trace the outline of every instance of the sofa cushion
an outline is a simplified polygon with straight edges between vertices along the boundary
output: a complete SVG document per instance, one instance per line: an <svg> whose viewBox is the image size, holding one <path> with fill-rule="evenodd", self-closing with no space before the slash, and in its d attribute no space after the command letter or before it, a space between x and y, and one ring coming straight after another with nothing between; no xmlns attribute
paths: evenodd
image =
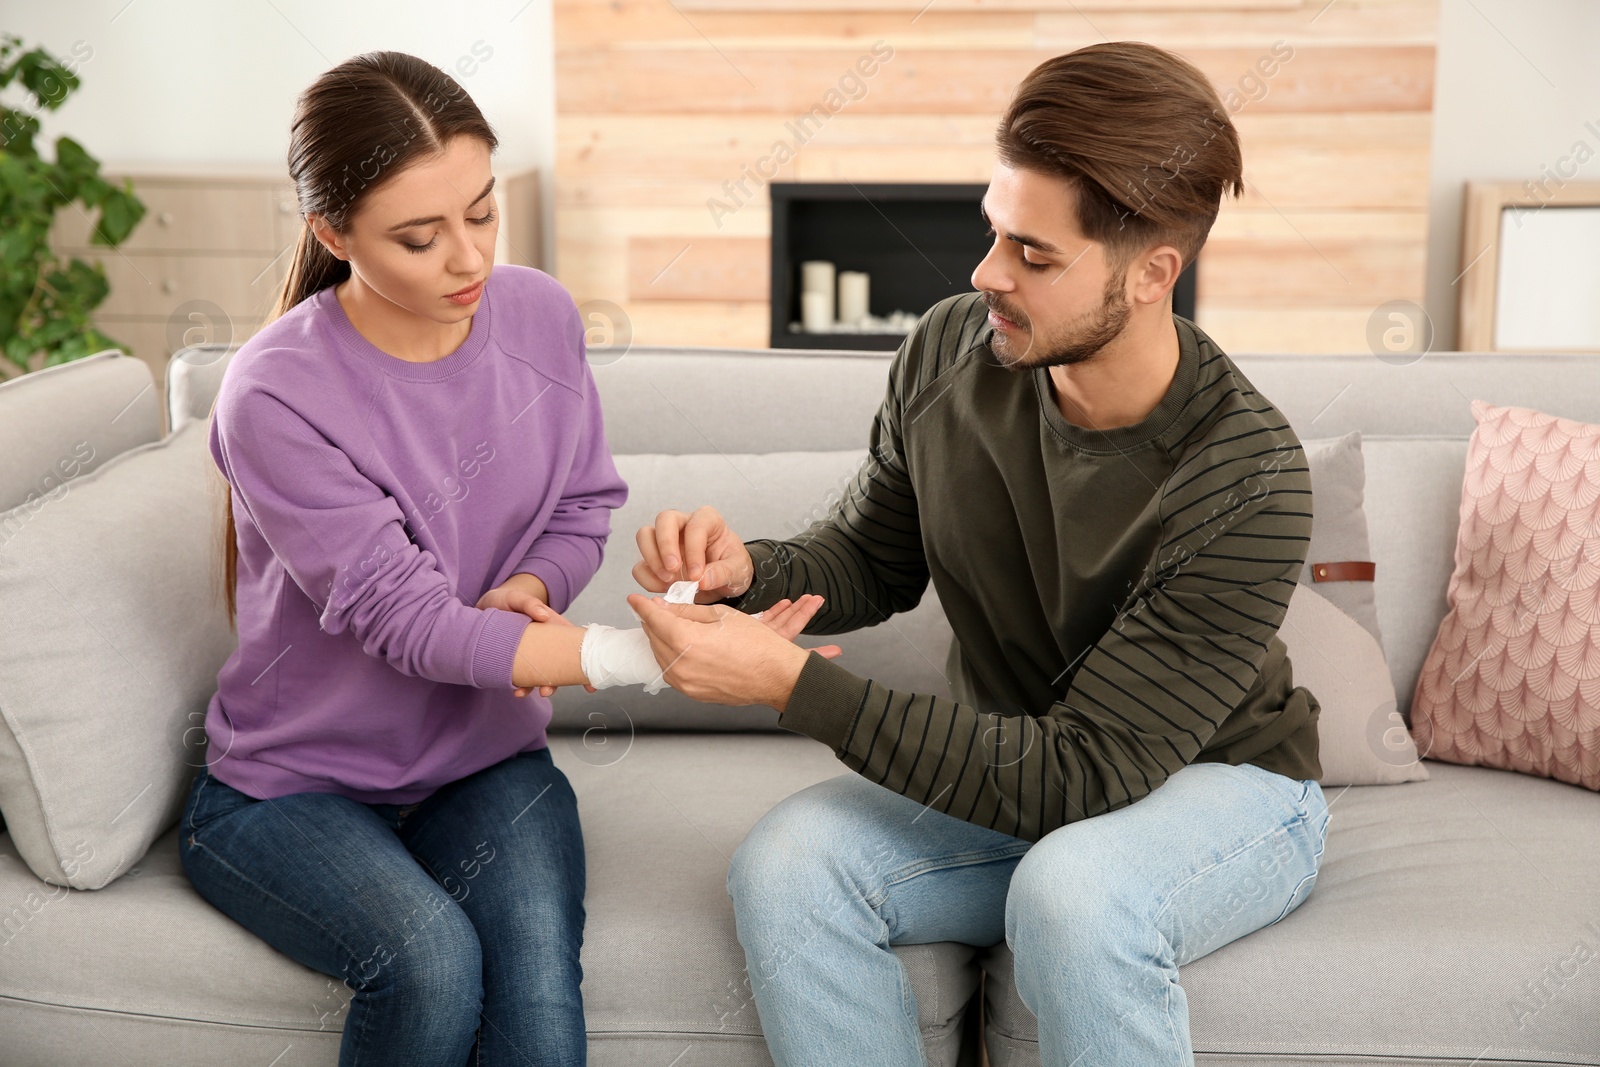
<svg viewBox="0 0 1600 1067"><path fill-rule="evenodd" d="M684 1041L654 1035L690 1033L715 1036L741 1044L759 1041L760 1023L745 980L743 952L737 941L726 879L730 857L754 824L779 801L810 784L849 772L823 744L786 733L741 736L726 734L638 735L625 757L589 764L581 735L553 737L553 753L572 781L582 814L589 861L588 925L585 943L585 1013L591 1031L630 1051L626 1063L668 1063L683 1051ZM935 1063L954 1063L960 1013L976 989L975 949L952 943L900 946L894 951L907 966L930 1059Z"/></svg>
<svg viewBox="0 0 1600 1067"><path fill-rule="evenodd" d="M1299 583L1309 585L1368 631L1376 643L1383 643L1375 604L1374 581L1360 579L1318 580L1313 568L1320 563L1373 561L1364 502L1365 474L1360 431L1353 431L1340 437L1302 441L1314 493L1312 532Z"/></svg>
<svg viewBox="0 0 1600 1067"><path fill-rule="evenodd" d="M607 438L614 453L729 454L816 450L866 449L874 416L885 397L892 351L871 352L751 349L634 345L618 356L602 355L592 369L605 413Z"/></svg>
<svg viewBox="0 0 1600 1067"><path fill-rule="evenodd" d="M552 734L552 756L573 783L583 821L588 879L583 988L593 1067L673 1063L770 1064L748 989L726 884L729 857L758 819L782 798L817 781L848 772L822 744L790 734L655 734L633 736L610 762L595 762L581 735ZM0 836L0 898L13 907L0 938L0 1033L14 1062L59 1062L62 1048L116 1046L115 1064L209 1067L216 1063L334 1064L350 995L343 984L285 957L208 904L191 888L180 866L175 827L127 875L95 894L49 886L35 880ZM962 1010L977 988L975 948L943 942L895 949L907 967L930 1060L937 1065L955 1064Z"/></svg>
<svg viewBox="0 0 1600 1067"><path fill-rule="evenodd" d="M169 432L175 432L190 421L207 421L219 390L224 372L233 354L239 348L237 344L208 343L188 346L174 353L166 365L167 409Z"/></svg>
<svg viewBox="0 0 1600 1067"><path fill-rule="evenodd" d="M199 423L164 440L127 451L74 482L72 492L40 510L0 546L0 803L20 855L41 879L82 889L102 888L131 866L178 816L186 783L200 762L203 716L220 667L234 643L212 573L220 558L211 485L216 476Z"/></svg>
<svg viewBox="0 0 1600 1067"><path fill-rule="evenodd" d="M1600 943L1591 890L1600 878L1600 853L1571 847L1600 821L1600 797L1572 785L1492 769L1436 763L1427 782L1330 790L1330 838L1315 893L1280 923L1238 940L1181 969L1196 1047L1207 1063L1291 1066L1340 1054L1340 1062L1444 1063L1600 1064L1593 1021L1600 1018L1600 986L1583 978L1597 960L1574 953ZM725 882L729 855L760 816L785 795L846 770L821 745L796 735L636 734L600 764L578 734L552 734L552 753L575 787L584 824L589 881L584 969L593 1066L669 1062L739 1064L767 1063L748 1000ZM34 879L0 836L0 897L9 907L0 935L0 1030L17 1062L60 1062L61 1048L115 1046L118 1064L184 1067L236 1062L334 1064L348 996L340 984L281 955L198 897L181 871L174 828L122 879L94 894L48 886ZM989 1051L993 1067L1037 1066L1036 1024L1011 987L1009 951L1002 945L978 954L988 973ZM972 988L971 948L946 944L897 947L918 1000L926 1038ZM1428 1011L1396 1010L1426 1001Z"/></svg>
<svg viewBox="0 0 1600 1067"><path fill-rule="evenodd" d="M1421 749L1435 759L1509 769L1600 789L1600 549L1600 424L1584 423L1522 407L1499 406L1475 399L1471 406L1479 425L1469 440L1454 569L1445 592L1448 606L1422 670L1414 697L1412 731Z"/></svg>
<svg viewBox="0 0 1600 1067"><path fill-rule="evenodd" d="M1428 781L1329 791L1329 838L1315 891L1282 921L1232 942L1179 969L1191 1016L1191 1042L1204 1063L1234 1067L1322 1063L1600 1065L1600 983L1593 972L1600 932L1593 892L1600 879L1600 851L1573 845L1593 838L1600 821L1600 796L1574 786L1499 770L1428 761ZM1010 951L1003 945L986 954L989 1056L992 1067L1038 1067L1037 1022L1014 991Z"/></svg>
<svg viewBox="0 0 1600 1067"><path fill-rule="evenodd" d="M6 459L0 466L0 512L28 505L9 517L8 525L0 526L0 543L10 538L16 523L26 521L42 507L68 493L75 481L122 452L161 439L163 422L148 365L114 349L0 382L0 451Z"/></svg>
<svg viewBox="0 0 1600 1067"><path fill-rule="evenodd" d="M612 515L612 534L600 570L565 613L575 624L598 622L625 628L638 625L625 596L640 589L631 572L639 557L634 534L666 508L690 512L704 503L717 507L742 539L794 537L829 513L868 454L863 450L756 453L619 454L613 458L630 488L628 501ZM718 729L777 729L778 713L764 706L727 707L697 703L668 688L653 696L631 685L590 694L578 687L563 688L552 698L555 727L585 729L598 749L606 746L615 732L631 728ZM921 693L951 695L944 669L952 635L931 581L919 606L868 629L840 635L805 635L799 642L809 648L834 642L844 650L841 664L871 664L875 681ZM1360 434L1302 443L1328 505L1317 512L1303 583L1311 584L1310 561L1371 559L1363 504L1363 472ZM1378 637L1371 582L1321 582L1314 586ZM1376 765L1357 778L1376 781L1387 766Z"/></svg>
<svg viewBox="0 0 1600 1067"><path fill-rule="evenodd" d="M1376 570L1375 594L1386 659L1389 664L1402 717L1409 723L1409 711L1416 680L1445 609L1445 590L1452 569L1467 437L1362 435L1366 475L1365 507Z"/></svg>
<svg viewBox="0 0 1600 1067"><path fill-rule="evenodd" d="M1307 686L1319 703L1319 756L1324 786L1390 784L1427 778L1412 739L1398 710L1392 675L1383 652L1372 580L1317 581L1314 571L1319 562L1374 561L1364 505L1365 475L1360 431L1352 431L1340 437L1302 441L1315 491L1313 527L1306 562L1279 633L1289 650L1296 685Z"/></svg>
<svg viewBox="0 0 1600 1067"><path fill-rule="evenodd" d="M617 468L629 485L628 502L612 513L612 533L599 571L564 614L577 625L595 622L621 627L639 626L625 596L642 590L631 574L640 557L634 535L641 526L653 524L658 513L671 507L689 513L702 504L715 506L742 539L793 537L824 516L843 493L867 455L864 449L848 451L615 455ZM564 687L552 697L554 727L587 728L595 744L603 745L609 731L637 728L717 729L777 729L778 712L766 706L727 707L696 702L669 688L651 696L638 686L619 686L591 694L578 687ZM874 627L834 636L804 635L798 641L807 648L836 643L843 649L841 665L858 665L884 684L947 697L950 688L943 672L952 633L930 581L921 603L912 612L899 614Z"/></svg>
<svg viewBox="0 0 1600 1067"><path fill-rule="evenodd" d="M1397 710L1395 692L1382 650L1374 636L1320 593L1320 587L1301 582L1295 586L1279 633L1291 660L1293 685L1306 687L1320 704L1318 723L1320 782L1324 787L1387 784L1427 779L1427 771L1420 761L1412 738Z"/></svg>

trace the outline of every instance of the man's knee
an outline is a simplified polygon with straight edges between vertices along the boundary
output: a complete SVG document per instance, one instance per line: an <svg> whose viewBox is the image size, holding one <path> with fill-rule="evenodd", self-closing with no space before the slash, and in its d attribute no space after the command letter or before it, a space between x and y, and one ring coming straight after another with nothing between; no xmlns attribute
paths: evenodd
<svg viewBox="0 0 1600 1067"><path fill-rule="evenodd" d="M1038 950L1057 957L1064 953L1085 953L1103 949L1122 931L1126 931L1146 917L1140 914L1143 904L1126 881L1118 879L1115 864L1080 841L1072 842L1059 832L1040 841L1020 861L1009 884L1006 902L1006 938L1016 955Z"/></svg>
<svg viewBox="0 0 1600 1067"><path fill-rule="evenodd" d="M849 799L856 784L848 775L818 783L781 800L758 821L731 856L727 879L727 889L737 908L758 907L767 898L786 902L791 907L804 897L830 893L860 865L856 856L863 831L860 806Z"/></svg>
<svg viewBox="0 0 1600 1067"><path fill-rule="evenodd" d="M830 803L814 794L813 787L785 798L762 816L734 851L728 868L727 889L736 904L752 900L765 892L770 887L793 883L796 878L804 879L821 860L817 849L827 836L817 820L831 818Z"/></svg>

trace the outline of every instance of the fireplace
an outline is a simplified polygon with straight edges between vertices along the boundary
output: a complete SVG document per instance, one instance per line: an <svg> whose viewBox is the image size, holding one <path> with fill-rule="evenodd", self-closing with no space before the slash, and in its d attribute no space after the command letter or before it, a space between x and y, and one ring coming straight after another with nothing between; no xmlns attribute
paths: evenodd
<svg viewBox="0 0 1600 1067"><path fill-rule="evenodd" d="M769 185L771 200L770 345L775 348L896 349L907 326L941 298L972 291L971 273L990 247L978 206L988 185L981 183L852 183L774 182ZM865 286L867 318L818 333L804 328L808 309L813 325L837 318L842 308L855 302ZM1193 320L1195 300L1194 263L1189 264L1174 287L1174 312ZM803 303L802 263L831 263L831 269L811 268L818 286L828 287L827 312L815 297Z"/></svg>

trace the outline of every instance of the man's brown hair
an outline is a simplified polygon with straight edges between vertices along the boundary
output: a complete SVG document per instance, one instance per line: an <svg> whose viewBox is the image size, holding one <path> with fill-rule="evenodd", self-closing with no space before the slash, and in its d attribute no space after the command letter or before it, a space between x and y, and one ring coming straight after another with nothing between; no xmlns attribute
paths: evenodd
<svg viewBox="0 0 1600 1067"><path fill-rule="evenodd" d="M1075 189L1078 226L1087 238L1105 245L1113 268L1120 273L1135 253L1167 243L1178 250L1186 268L1203 246L1226 190L1236 197L1243 193L1242 158L1238 135L1215 88L1199 69L1179 56L1143 42L1117 41L1088 46L1039 64L1019 86L997 129L997 153L1002 164L1063 178Z"/></svg>

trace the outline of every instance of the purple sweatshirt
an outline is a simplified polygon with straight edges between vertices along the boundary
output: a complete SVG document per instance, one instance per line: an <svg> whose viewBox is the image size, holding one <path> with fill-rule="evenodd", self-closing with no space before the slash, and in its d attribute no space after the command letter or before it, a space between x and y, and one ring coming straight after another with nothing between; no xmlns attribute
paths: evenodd
<svg viewBox="0 0 1600 1067"><path fill-rule="evenodd" d="M325 791L369 803L413 804L447 784L518 753L545 747L551 702L537 693L513 696L512 656L530 619L519 612L474 607L483 593L519 571L536 575L548 588L552 607L563 612L597 571L610 528L610 510L624 503L628 491L610 456L578 311L560 283L537 269L500 263L486 282L466 340L443 360L417 364L386 354L356 332L331 288L319 291L250 338L234 354L221 384L208 435L212 455L232 488L238 551L238 646L223 667L205 719L209 770L220 780L256 798Z"/></svg>

